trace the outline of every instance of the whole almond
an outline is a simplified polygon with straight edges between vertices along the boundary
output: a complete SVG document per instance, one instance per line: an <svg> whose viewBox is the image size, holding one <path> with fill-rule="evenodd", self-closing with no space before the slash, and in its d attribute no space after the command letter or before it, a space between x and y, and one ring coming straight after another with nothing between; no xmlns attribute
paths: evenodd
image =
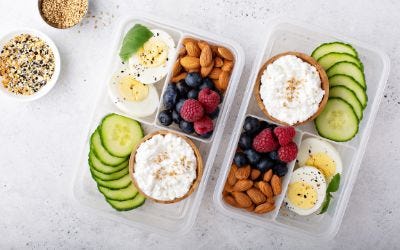
<svg viewBox="0 0 400 250"><path fill-rule="evenodd" d="M256 204L253 204L247 208L244 208L249 212L253 212L256 206L254 205Z"/></svg>
<svg viewBox="0 0 400 250"><path fill-rule="evenodd" d="M233 55L230 51L230 50L224 47L218 47L218 54L222 57L228 60L234 61L232 60L234 60L234 56Z"/></svg>
<svg viewBox="0 0 400 250"><path fill-rule="evenodd" d="M273 174L273 170L271 169L267 171L264 175L263 179L265 182L269 182L271 179Z"/></svg>
<svg viewBox="0 0 400 250"><path fill-rule="evenodd" d="M255 208L254 212L260 214L269 212L274 210L275 208L276 207L272 204L268 202L266 202L264 203L259 205Z"/></svg>
<svg viewBox="0 0 400 250"><path fill-rule="evenodd" d="M252 169L251 172L251 177L250 175L251 180L256 180L261 174L261 172L257 169Z"/></svg>
<svg viewBox="0 0 400 250"><path fill-rule="evenodd" d="M209 75L213 69L214 67L214 62L212 59L212 63L209 66L205 67L201 67L201 70L200 71L203 78Z"/></svg>
<svg viewBox="0 0 400 250"><path fill-rule="evenodd" d="M259 185L260 181L256 182L255 181L253 185L254 187L259 189Z"/></svg>
<svg viewBox="0 0 400 250"><path fill-rule="evenodd" d="M274 198L272 197L267 197L267 202L271 203L272 204L276 203L275 202Z"/></svg>
<svg viewBox="0 0 400 250"><path fill-rule="evenodd" d="M224 60L223 66L220 68L224 71L230 72L232 69L234 64L233 61L228 60Z"/></svg>
<svg viewBox="0 0 400 250"><path fill-rule="evenodd" d="M226 195L228 196L224 196L223 199L224 201L230 205L235 207L239 207L237 203L234 198L230 195Z"/></svg>
<svg viewBox="0 0 400 250"><path fill-rule="evenodd" d="M230 77L229 73L225 71L221 71L219 75L218 84L216 87L221 91L225 91L227 89L230 78ZM218 69L217 67L216 69ZM212 72L211 73L212 75Z"/></svg>
<svg viewBox="0 0 400 250"><path fill-rule="evenodd" d="M233 192L234 190L233 191L233 186L226 182L224 186L224 191L228 192L229 193Z"/></svg>
<svg viewBox="0 0 400 250"><path fill-rule="evenodd" d="M196 40L192 38L186 37L188 38L184 38L182 42L182 43L185 47L187 43L191 42L196 43Z"/></svg>
<svg viewBox="0 0 400 250"><path fill-rule="evenodd" d="M179 49L178 54L181 58L182 57L186 55L187 53L186 48L183 46Z"/></svg>
<svg viewBox="0 0 400 250"><path fill-rule="evenodd" d="M182 73L176 76L172 77L171 81L175 83L179 82L181 80L186 78L187 74L186 72L182 72Z"/></svg>
<svg viewBox="0 0 400 250"><path fill-rule="evenodd" d="M247 193L247 194L250 198L256 205L266 202L267 198L265 196L261 191L256 188L251 188L245 192Z"/></svg>
<svg viewBox="0 0 400 250"><path fill-rule="evenodd" d="M281 180L279 176L275 175L273 175L271 179L271 185L274 195L278 195L281 194L282 189L281 184Z"/></svg>
<svg viewBox="0 0 400 250"><path fill-rule="evenodd" d="M193 69L187 69L188 74L189 73L194 72L200 72L200 68L195 68Z"/></svg>
<svg viewBox="0 0 400 250"><path fill-rule="evenodd" d="M253 204L249 196L246 194L242 192L239 192L236 191L232 192L232 195L239 206L240 207L245 208L249 207Z"/></svg>
<svg viewBox="0 0 400 250"><path fill-rule="evenodd" d="M232 165L227 178L227 181L229 184L230 185L234 186L237 180L237 179L235 175L236 170L237 172L238 167L234 164Z"/></svg>
<svg viewBox="0 0 400 250"><path fill-rule="evenodd" d="M268 182L262 181L258 183L258 187L261 192L266 196L268 197L272 197L274 196L273 191L271 186Z"/></svg>
<svg viewBox="0 0 400 250"><path fill-rule="evenodd" d="M210 47L211 46L205 45L201 51L200 58L200 64L202 67L206 67L210 65L213 61L212 55L212 51Z"/></svg>
<svg viewBox="0 0 400 250"><path fill-rule="evenodd" d="M235 177L239 180L248 179L250 175L251 171L251 168L248 164L247 166L238 168L236 172L235 173Z"/></svg>
<svg viewBox="0 0 400 250"><path fill-rule="evenodd" d="M215 67L219 67L218 68L222 67L224 63L223 61L224 60L219 57L217 57L214 59L215 63L214 62Z"/></svg>
<svg viewBox="0 0 400 250"><path fill-rule="evenodd" d="M246 179L242 180L240 180L236 182L237 183L233 186L233 190L236 191L245 191L251 188L252 188L253 184L253 181Z"/></svg>
<svg viewBox="0 0 400 250"><path fill-rule="evenodd" d="M219 79L220 75L222 72L223 71L219 68L213 68L213 69L209 75L210 78L213 79Z"/></svg>
<svg viewBox="0 0 400 250"><path fill-rule="evenodd" d="M195 69L200 68L200 59L195 57L187 56L186 56L180 59L180 61L181 65L186 69Z"/></svg>
<svg viewBox="0 0 400 250"><path fill-rule="evenodd" d="M201 51L196 42L194 42L190 41L186 43L185 46L188 56L195 57L200 57Z"/></svg>
<svg viewBox="0 0 400 250"><path fill-rule="evenodd" d="M218 46L212 45L210 45L211 48L214 54L216 55L220 54L218 52Z"/></svg>
<svg viewBox="0 0 400 250"><path fill-rule="evenodd" d="M228 194L229 196L229 192L228 192L224 189L222 192L223 197L227 196Z"/></svg>
<svg viewBox="0 0 400 250"><path fill-rule="evenodd" d="M179 74L180 74L180 73L182 69L182 67L180 63L180 59L177 59L173 66L172 75L175 76Z"/></svg>

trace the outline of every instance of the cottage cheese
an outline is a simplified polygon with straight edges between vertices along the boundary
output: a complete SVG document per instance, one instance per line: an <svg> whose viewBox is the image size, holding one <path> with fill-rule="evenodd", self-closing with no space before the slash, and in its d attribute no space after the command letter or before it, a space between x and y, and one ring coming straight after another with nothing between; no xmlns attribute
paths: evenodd
<svg viewBox="0 0 400 250"><path fill-rule="evenodd" d="M325 93L321 86L321 82L319 74L315 67L295 56L291 55L287 55L281 57L268 66L264 72L261 78L260 94L264 105L270 115L275 118L281 121L292 125L306 120L317 112L320 103Z"/></svg>
<svg viewBox="0 0 400 250"><path fill-rule="evenodd" d="M196 178L197 161L192 147L183 139L173 134L168 134L164 135L156 135L141 144L137 150L135 158L135 168L134 177L139 187L145 194L158 200L171 200L184 196L189 190Z"/></svg>

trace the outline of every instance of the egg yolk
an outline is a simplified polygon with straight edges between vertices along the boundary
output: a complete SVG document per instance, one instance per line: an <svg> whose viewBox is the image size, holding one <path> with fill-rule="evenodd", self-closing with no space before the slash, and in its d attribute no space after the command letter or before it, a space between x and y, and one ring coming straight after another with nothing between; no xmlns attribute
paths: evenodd
<svg viewBox="0 0 400 250"><path fill-rule="evenodd" d="M126 76L121 79L121 80L118 86L119 91L121 95L125 100L137 102L146 99L149 93L149 87L136 80L136 79L130 76Z"/></svg>
<svg viewBox="0 0 400 250"><path fill-rule="evenodd" d="M305 182L300 181L298 182L290 183L288 187L287 196L290 202L295 206L302 209L308 209L313 208L317 201L317 192L313 186Z"/></svg>
<svg viewBox="0 0 400 250"><path fill-rule="evenodd" d="M167 61L168 53L168 46L163 41L156 37L153 37L147 41L142 48L139 49L138 54L137 52L139 62L142 66L150 68L155 67L161 66L162 65Z"/></svg>
<svg viewBox="0 0 400 250"><path fill-rule="evenodd" d="M310 155L305 164L309 166L311 166L315 167L321 171L327 179L328 179L332 178L336 171L336 166L335 162L331 157L324 153L320 152L319 153L313 154Z"/></svg>

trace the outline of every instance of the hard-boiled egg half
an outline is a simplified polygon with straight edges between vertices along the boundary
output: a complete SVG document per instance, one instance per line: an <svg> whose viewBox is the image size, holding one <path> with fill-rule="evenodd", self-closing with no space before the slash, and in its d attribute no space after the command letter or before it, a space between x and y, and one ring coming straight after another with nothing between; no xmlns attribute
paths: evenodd
<svg viewBox="0 0 400 250"><path fill-rule="evenodd" d="M134 54L132 56L129 60L129 68L133 76L137 80L142 83L147 84L152 84L157 82L166 76L169 70L170 66L173 62L173 58L175 54L175 42L169 34L162 30L156 29L152 29L153 36Z"/></svg>
<svg viewBox="0 0 400 250"><path fill-rule="evenodd" d="M153 85L144 84L134 77L127 69L123 69L117 74L113 76L112 80L109 85L109 94L113 103L121 110L126 113L135 117L145 117L150 115L154 113L158 107L159 101L159 97L158 93L156 89Z"/></svg>

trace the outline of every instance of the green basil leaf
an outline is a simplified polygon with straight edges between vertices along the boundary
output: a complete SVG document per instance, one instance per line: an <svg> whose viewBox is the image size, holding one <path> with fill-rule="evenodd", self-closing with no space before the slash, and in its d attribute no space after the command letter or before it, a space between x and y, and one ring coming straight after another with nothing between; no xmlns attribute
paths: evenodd
<svg viewBox="0 0 400 250"><path fill-rule="evenodd" d="M332 179L329 184L326 192L328 193L329 192L335 192L339 189L340 181L340 175L338 172Z"/></svg>
<svg viewBox="0 0 400 250"><path fill-rule="evenodd" d="M330 203L331 197L330 193L327 193L325 197L324 202L323 202L321 210L319 214L322 214L326 212L328 208Z"/></svg>
<svg viewBox="0 0 400 250"><path fill-rule="evenodd" d="M124 38L120 51L119 55L121 59L125 62L145 44L153 35L153 33L146 27L140 24L135 24L127 33Z"/></svg>

